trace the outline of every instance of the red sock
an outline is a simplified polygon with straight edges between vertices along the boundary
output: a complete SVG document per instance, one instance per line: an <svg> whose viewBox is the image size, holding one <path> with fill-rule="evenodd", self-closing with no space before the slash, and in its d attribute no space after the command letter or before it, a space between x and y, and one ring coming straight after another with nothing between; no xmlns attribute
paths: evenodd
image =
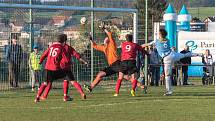
<svg viewBox="0 0 215 121"><path fill-rule="evenodd" d="M41 85L39 90L38 91L36 98L39 98L42 94L47 85L43 83L41 84L43 85Z"/></svg>
<svg viewBox="0 0 215 121"><path fill-rule="evenodd" d="M67 80L64 80L63 85L63 90L64 96L67 96L68 93L69 83Z"/></svg>
<svg viewBox="0 0 215 121"><path fill-rule="evenodd" d="M119 94L119 92L121 85L122 79L118 79L117 82L116 87L115 91L116 89L116 94Z"/></svg>
<svg viewBox="0 0 215 121"><path fill-rule="evenodd" d="M73 85L79 92L82 96L84 93L82 89L82 88L78 82L74 82Z"/></svg>
<svg viewBox="0 0 215 121"><path fill-rule="evenodd" d="M133 80L132 84L132 88L135 92L135 90L137 86L137 80L135 80L137 79Z"/></svg>
<svg viewBox="0 0 215 121"><path fill-rule="evenodd" d="M43 95L44 98L48 98L47 97L52 87L52 82L49 81L46 88L45 87L45 91Z"/></svg>

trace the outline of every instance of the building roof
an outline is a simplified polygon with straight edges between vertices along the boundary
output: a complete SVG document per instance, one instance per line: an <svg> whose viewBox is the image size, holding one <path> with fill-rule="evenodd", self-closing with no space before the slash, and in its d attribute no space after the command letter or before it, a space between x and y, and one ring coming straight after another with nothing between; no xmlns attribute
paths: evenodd
<svg viewBox="0 0 215 121"><path fill-rule="evenodd" d="M23 21L12 21L11 23L15 26L24 26L25 22Z"/></svg>
<svg viewBox="0 0 215 121"><path fill-rule="evenodd" d="M48 23L51 19L52 18L44 18L40 17L42 18L35 18L35 20L33 22L34 24L47 25Z"/></svg>
<svg viewBox="0 0 215 121"><path fill-rule="evenodd" d="M215 16L211 16L213 17L208 17L203 21L206 22L215 22Z"/></svg>
<svg viewBox="0 0 215 121"><path fill-rule="evenodd" d="M60 23L63 21L67 20L68 19L70 18L68 16L58 15L56 16L54 16L51 21L51 23L55 24Z"/></svg>

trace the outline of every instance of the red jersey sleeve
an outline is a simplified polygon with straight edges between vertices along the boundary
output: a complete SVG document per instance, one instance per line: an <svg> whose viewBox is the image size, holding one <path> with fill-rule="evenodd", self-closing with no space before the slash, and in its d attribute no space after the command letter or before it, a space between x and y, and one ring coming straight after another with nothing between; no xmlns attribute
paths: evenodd
<svg viewBox="0 0 215 121"><path fill-rule="evenodd" d="M136 49L137 47L138 52L139 51L143 53L141 54L148 55L148 52L141 46L137 44Z"/></svg>
<svg viewBox="0 0 215 121"><path fill-rule="evenodd" d="M49 49L48 49L41 55L39 64L41 64L48 55L49 51Z"/></svg>
<svg viewBox="0 0 215 121"><path fill-rule="evenodd" d="M139 51L143 51L143 49L140 45L136 44L136 49Z"/></svg>
<svg viewBox="0 0 215 121"><path fill-rule="evenodd" d="M78 59L82 58L81 57L81 56L74 48L70 46L71 50L71 55L74 56Z"/></svg>

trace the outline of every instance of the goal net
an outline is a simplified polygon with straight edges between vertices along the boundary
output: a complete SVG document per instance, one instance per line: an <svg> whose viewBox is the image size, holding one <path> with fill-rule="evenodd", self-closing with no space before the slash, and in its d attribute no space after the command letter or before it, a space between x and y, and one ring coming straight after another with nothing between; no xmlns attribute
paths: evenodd
<svg viewBox="0 0 215 121"><path fill-rule="evenodd" d="M50 44L56 40L56 35L59 33L63 33L67 35L68 39L67 43L76 49L81 55L87 59L90 64L88 68L80 63L74 58L72 58L73 65L72 69L76 80L83 84L84 83L90 83L95 77L100 70L107 66L107 62L103 53L93 49L87 35L91 32L96 43L103 44L103 41L106 35L99 27L101 23L105 23L108 29L112 31L118 47L118 52L120 55L120 43L125 39L124 36L129 33L134 34L135 41L137 37L137 22L136 9L120 8L98 8L84 7L62 6L40 5L14 4L6 4L0 3L0 14L1 18L0 29L0 90L8 90L12 88L16 85L20 88L26 88L31 87L32 73L29 64L29 57L33 47L36 44L41 52L47 49ZM116 75L104 79L101 85L110 85L116 82ZM11 50L12 41L13 37L16 37L18 45L21 45L21 49ZM15 58L15 66L11 67L9 59L8 54L9 54ZM62 80L58 80L53 83L56 88L62 87ZM79 21L84 18L86 18L85 24ZM42 77L39 81L45 81Z"/></svg>

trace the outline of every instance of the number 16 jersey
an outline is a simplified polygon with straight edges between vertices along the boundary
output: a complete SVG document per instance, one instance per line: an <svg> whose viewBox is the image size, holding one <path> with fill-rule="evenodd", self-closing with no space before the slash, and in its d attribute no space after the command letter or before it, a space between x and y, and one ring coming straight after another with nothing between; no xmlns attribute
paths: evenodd
<svg viewBox="0 0 215 121"><path fill-rule="evenodd" d="M64 48L62 44L57 42L55 43L53 43L42 55L40 59L40 63L42 63L45 58L47 57L47 60L45 65L45 69L54 71L59 70L61 69L60 64L60 62L62 58L64 55Z"/></svg>
<svg viewBox="0 0 215 121"><path fill-rule="evenodd" d="M121 44L121 61L126 60L135 60L136 59L137 51L143 51L143 48L139 45L135 43L131 42L126 42L128 41L124 42Z"/></svg>

